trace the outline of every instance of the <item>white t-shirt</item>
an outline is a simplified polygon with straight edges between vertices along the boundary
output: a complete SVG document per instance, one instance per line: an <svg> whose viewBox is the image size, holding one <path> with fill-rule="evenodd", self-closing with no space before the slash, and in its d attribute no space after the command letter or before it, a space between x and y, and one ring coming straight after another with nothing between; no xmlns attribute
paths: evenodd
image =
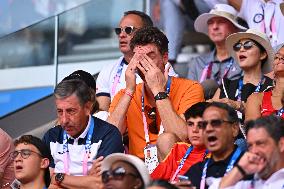
<svg viewBox="0 0 284 189"><path fill-rule="evenodd" d="M258 177L257 173L254 178L254 188L257 189L280 189L284 188L284 168L281 169L270 176L267 180L263 180L259 178ZM228 189L250 189L252 184L252 182L251 180L248 180L244 181L240 181L233 186L225 188ZM209 189L218 189L220 184L221 178L214 178L210 177L212 178L207 178L206 181L210 186Z"/></svg>
<svg viewBox="0 0 284 189"><path fill-rule="evenodd" d="M96 82L96 94L99 96L110 96L112 100L117 92L118 92L126 87L125 77L125 73L128 65L124 64L123 65L122 71L120 75L119 81L115 87L114 83L114 79L116 75L122 60L123 60L123 57L120 57L117 62L115 62L104 67L99 74L97 79ZM177 77L178 76L175 72L171 66L169 73L169 76L173 76ZM142 79L136 74L136 83L142 83ZM167 63L166 67L170 65L171 64ZM114 87L114 93L111 92Z"/></svg>
<svg viewBox="0 0 284 189"><path fill-rule="evenodd" d="M263 0L242 0L242 3L240 11L238 16L242 18L248 22L249 28L252 28L257 29L267 34L267 35L270 39L271 45L275 46L284 42L284 17L281 12L279 5L284 0L271 0L267 2Z"/></svg>

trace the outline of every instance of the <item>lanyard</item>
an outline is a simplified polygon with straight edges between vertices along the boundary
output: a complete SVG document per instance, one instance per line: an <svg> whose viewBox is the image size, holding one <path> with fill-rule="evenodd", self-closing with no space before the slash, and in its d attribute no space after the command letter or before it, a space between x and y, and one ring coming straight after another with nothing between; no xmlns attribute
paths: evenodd
<svg viewBox="0 0 284 189"><path fill-rule="evenodd" d="M237 159L240 155L242 152L241 148L238 147L234 153L226 169L226 170L225 174L229 172L233 167ZM210 157L206 162L203 169L202 174L200 186L200 189L204 189L205 187L205 182L206 174L208 166L208 164L210 160Z"/></svg>
<svg viewBox="0 0 284 189"><path fill-rule="evenodd" d="M114 96L115 94L116 89L120 79L122 72L124 64L126 63L124 58L123 58L120 63L118 67L117 72L114 78L113 84L111 90L111 95Z"/></svg>
<svg viewBox="0 0 284 189"><path fill-rule="evenodd" d="M85 152L83 162L83 175L87 175L88 167L87 163L88 163L89 156L91 152L91 139L93 134L94 126L94 120L91 116L90 125L90 127L88 131L87 136L85 147ZM69 161L70 159L68 145L68 137L66 132L64 129L63 136L63 144L64 162L64 169L66 174L70 174L69 169Z"/></svg>
<svg viewBox="0 0 284 189"><path fill-rule="evenodd" d="M283 115L284 111L284 107L282 107L282 108L278 110L276 115L281 117Z"/></svg>
<svg viewBox="0 0 284 189"><path fill-rule="evenodd" d="M142 116L144 129L146 144L149 144L150 142L148 129L147 122L145 114L145 110L144 95L144 85L143 83L142 89L142 93L141 102L142 106L141 108L142 112ZM167 81L166 90L167 94L171 93L170 92L171 82L171 77L169 76ZM160 129L161 131L161 126Z"/></svg>
<svg viewBox="0 0 284 189"><path fill-rule="evenodd" d="M239 83L237 91L237 101L242 101L241 97L243 85L243 79L241 79L240 78ZM263 75L257 86L254 92L256 93L260 92L261 86L264 80L264 76Z"/></svg>
<svg viewBox="0 0 284 189"><path fill-rule="evenodd" d="M212 72L213 64L214 62L213 61L211 62L204 68L200 79L200 83L207 79L210 79ZM224 78L227 78L229 71L233 64L234 63L232 57L229 64L228 63L225 69L224 73L221 79L220 80Z"/></svg>
<svg viewBox="0 0 284 189"><path fill-rule="evenodd" d="M193 146L191 145L187 150L181 161L178 166L178 167L175 172L171 179L171 182L173 182L184 165L185 162L188 157L192 151L193 150ZM208 150L206 149L204 156L205 158L208 153Z"/></svg>

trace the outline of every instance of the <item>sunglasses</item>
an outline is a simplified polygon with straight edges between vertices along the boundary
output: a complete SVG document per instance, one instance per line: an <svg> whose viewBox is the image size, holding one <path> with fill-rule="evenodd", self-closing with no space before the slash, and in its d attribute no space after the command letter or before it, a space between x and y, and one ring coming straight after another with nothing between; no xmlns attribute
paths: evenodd
<svg viewBox="0 0 284 189"><path fill-rule="evenodd" d="M134 176L132 177L138 178L138 175L137 175L133 173L129 173L131 172L127 173L127 172L123 167L119 167L113 170L107 170L102 173L102 182L105 183L109 182L110 178L114 179L115 180L122 180L125 176L129 175L130 176Z"/></svg>
<svg viewBox="0 0 284 189"><path fill-rule="evenodd" d="M19 153L23 159L27 159L32 153L39 155L41 157L43 156L39 153L28 149L23 149L21 150L15 151L10 154L10 158L13 160L15 160L18 155Z"/></svg>
<svg viewBox="0 0 284 189"><path fill-rule="evenodd" d="M187 125L190 127L194 127L192 126L197 125L198 128L200 129L204 128L202 127L203 125L202 126L203 123L201 121L197 122L197 123L189 121L187 121Z"/></svg>
<svg viewBox="0 0 284 189"><path fill-rule="evenodd" d="M131 35L136 28L133 26L127 26L124 28L115 28L115 32L118 36L119 35L124 31L127 35Z"/></svg>
<svg viewBox="0 0 284 189"><path fill-rule="evenodd" d="M223 123L229 123L231 124L235 122L219 119L213 119L209 121L200 121L200 127L198 128L202 129L206 129L207 125L209 124L214 128L220 127Z"/></svg>
<svg viewBox="0 0 284 189"><path fill-rule="evenodd" d="M282 56L278 54L276 54L274 58L275 61L284 61L284 56Z"/></svg>
<svg viewBox="0 0 284 189"><path fill-rule="evenodd" d="M255 44L251 41L244 41L246 42L242 43L239 42L234 45L233 48L234 51L238 52L241 48L242 47L246 50L248 50L252 48Z"/></svg>
<svg viewBox="0 0 284 189"><path fill-rule="evenodd" d="M156 120L156 107L152 107L152 108L148 106L145 106L145 111L147 114L148 118L152 120L152 121L148 126L149 131L154 134L158 134L159 131L158 130Z"/></svg>

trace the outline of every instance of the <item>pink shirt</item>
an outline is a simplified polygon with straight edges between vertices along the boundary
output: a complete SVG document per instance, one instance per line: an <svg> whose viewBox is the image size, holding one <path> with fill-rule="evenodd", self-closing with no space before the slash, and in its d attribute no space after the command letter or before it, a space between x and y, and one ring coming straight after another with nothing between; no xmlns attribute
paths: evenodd
<svg viewBox="0 0 284 189"><path fill-rule="evenodd" d="M14 146L12 138L4 131L0 128L0 173L4 174L3 175L2 179L0 178L0 187L8 183L12 183L15 178L14 173L13 165L13 161L9 158L10 153L14 151ZM2 180L2 183L1 181Z"/></svg>

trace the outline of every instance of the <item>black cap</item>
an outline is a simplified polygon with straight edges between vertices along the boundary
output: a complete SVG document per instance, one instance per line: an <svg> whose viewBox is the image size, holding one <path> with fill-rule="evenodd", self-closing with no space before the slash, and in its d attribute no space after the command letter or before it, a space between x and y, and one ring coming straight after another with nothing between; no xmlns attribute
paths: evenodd
<svg viewBox="0 0 284 189"><path fill-rule="evenodd" d="M78 79L84 81L87 85L90 89L91 88L96 91L96 82L93 76L88 72L82 70L78 70L76 71L75 71L68 76L63 79L64 80Z"/></svg>

